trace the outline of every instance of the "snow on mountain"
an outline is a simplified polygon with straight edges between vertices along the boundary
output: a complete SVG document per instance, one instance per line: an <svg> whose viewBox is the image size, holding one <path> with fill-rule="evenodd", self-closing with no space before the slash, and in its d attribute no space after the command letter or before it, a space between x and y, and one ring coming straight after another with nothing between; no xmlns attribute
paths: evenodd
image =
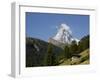
<svg viewBox="0 0 100 80"><path fill-rule="evenodd" d="M59 28L55 36L50 39L61 43L67 43L70 44L74 39L77 43L78 42L80 41L78 39L73 37L72 34L72 32L69 26L65 24L61 24L59 27Z"/></svg>

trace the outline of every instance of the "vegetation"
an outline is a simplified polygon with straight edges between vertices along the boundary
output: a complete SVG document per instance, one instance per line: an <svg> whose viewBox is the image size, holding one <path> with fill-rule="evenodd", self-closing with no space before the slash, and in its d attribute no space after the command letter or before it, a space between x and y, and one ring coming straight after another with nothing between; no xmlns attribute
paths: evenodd
<svg viewBox="0 0 100 80"><path fill-rule="evenodd" d="M67 44L64 48L64 53L66 58L69 58L76 54L78 54L85 50L89 48L89 35L84 37L77 43L76 41L71 41L73 42L69 45Z"/></svg>
<svg viewBox="0 0 100 80"><path fill-rule="evenodd" d="M85 50L85 49L89 48L89 44L90 46L89 41L89 35L88 35L86 36L85 36L82 38L78 44L78 53L79 53Z"/></svg>
<svg viewBox="0 0 100 80"><path fill-rule="evenodd" d="M63 51L61 48L49 43L39 39L31 38L26 38L26 67L30 67L41 66L47 66L51 65L51 64L55 66L55 65L59 64L59 62L62 58L63 60L63 56L64 57L62 53Z"/></svg>
<svg viewBox="0 0 100 80"><path fill-rule="evenodd" d="M65 58L68 58L66 59L71 58L70 49L68 45L67 44L64 48L64 52Z"/></svg>
<svg viewBox="0 0 100 80"><path fill-rule="evenodd" d="M42 66L51 66L62 65L66 65L81 64L88 64L89 62L89 35L86 36L85 36L77 43L76 41L72 41L72 43L70 44L65 44L64 43L63 48L56 46L52 44L39 39L31 38L26 38L26 67Z"/></svg>
<svg viewBox="0 0 100 80"><path fill-rule="evenodd" d="M82 56L76 60L72 61L69 59L65 59L63 63L59 64L62 65L71 65L84 64L89 64L89 49L87 49L79 54Z"/></svg>
<svg viewBox="0 0 100 80"><path fill-rule="evenodd" d="M44 59L44 63L46 66L50 66L53 65L53 48L51 43L49 43L48 46L47 50L47 54L46 54Z"/></svg>

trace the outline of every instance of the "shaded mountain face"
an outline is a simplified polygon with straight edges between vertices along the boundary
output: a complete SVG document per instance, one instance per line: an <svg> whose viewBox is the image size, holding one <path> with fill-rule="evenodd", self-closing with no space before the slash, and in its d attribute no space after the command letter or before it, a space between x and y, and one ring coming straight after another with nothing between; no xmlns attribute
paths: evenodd
<svg viewBox="0 0 100 80"><path fill-rule="evenodd" d="M65 24L61 24L59 27L59 28L55 36L50 38L49 37L49 41L47 41L55 45L63 44L67 43L65 44L71 44L72 41L76 41L78 44L79 40L78 39L73 37L72 34L72 32L69 26Z"/></svg>
<svg viewBox="0 0 100 80"><path fill-rule="evenodd" d="M33 38L26 38L26 67L42 66L44 66L44 60L47 53L47 51L49 43L39 39ZM60 60L63 56L62 52L64 51L60 48L52 44L51 44L53 48L53 52L52 50L53 54L53 57L55 57L55 59L58 59ZM56 61L58 60L54 60Z"/></svg>

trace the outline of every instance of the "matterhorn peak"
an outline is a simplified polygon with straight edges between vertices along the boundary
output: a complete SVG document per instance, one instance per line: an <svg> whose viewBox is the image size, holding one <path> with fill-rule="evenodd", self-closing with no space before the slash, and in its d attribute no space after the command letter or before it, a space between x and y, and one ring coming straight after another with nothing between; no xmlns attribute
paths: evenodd
<svg viewBox="0 0 100 80"><path fill-rule="evenodd" d="M73 37L72 34L72 32L69 26L68 25L63 23L64 24L60 24L60 26L58 28L56 35L53 37L52 38L53 40L61 43L65 43L70 44L74 39L77 43L79 40L78 39Z"/></svg>

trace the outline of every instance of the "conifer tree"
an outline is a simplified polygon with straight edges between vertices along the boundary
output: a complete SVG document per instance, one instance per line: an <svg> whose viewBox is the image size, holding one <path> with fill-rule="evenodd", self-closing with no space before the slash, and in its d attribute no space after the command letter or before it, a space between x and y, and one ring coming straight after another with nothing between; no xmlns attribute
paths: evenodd
<svg viewBox="0 0 100 80"><path fill-rule="evenodd" d="M44 59L44 65L49 66L53 65L53 49L52 44L49 43L48 45L47 52Z"/></svg>
<svg viewBox="0 0 100 80"><path fill-rule="evenodd" d="M71 55L76 54L77 54L78 46L76 41L72 41L71 45L70 46L70 53Z"/></svg>
<svg viewBox="0 0 100 80"><path fill-rule="evenodd" d="M65 59L66 57L67 59L71 57L71 55L69 51L69 46L67 44L64 48Z"/></svg>

